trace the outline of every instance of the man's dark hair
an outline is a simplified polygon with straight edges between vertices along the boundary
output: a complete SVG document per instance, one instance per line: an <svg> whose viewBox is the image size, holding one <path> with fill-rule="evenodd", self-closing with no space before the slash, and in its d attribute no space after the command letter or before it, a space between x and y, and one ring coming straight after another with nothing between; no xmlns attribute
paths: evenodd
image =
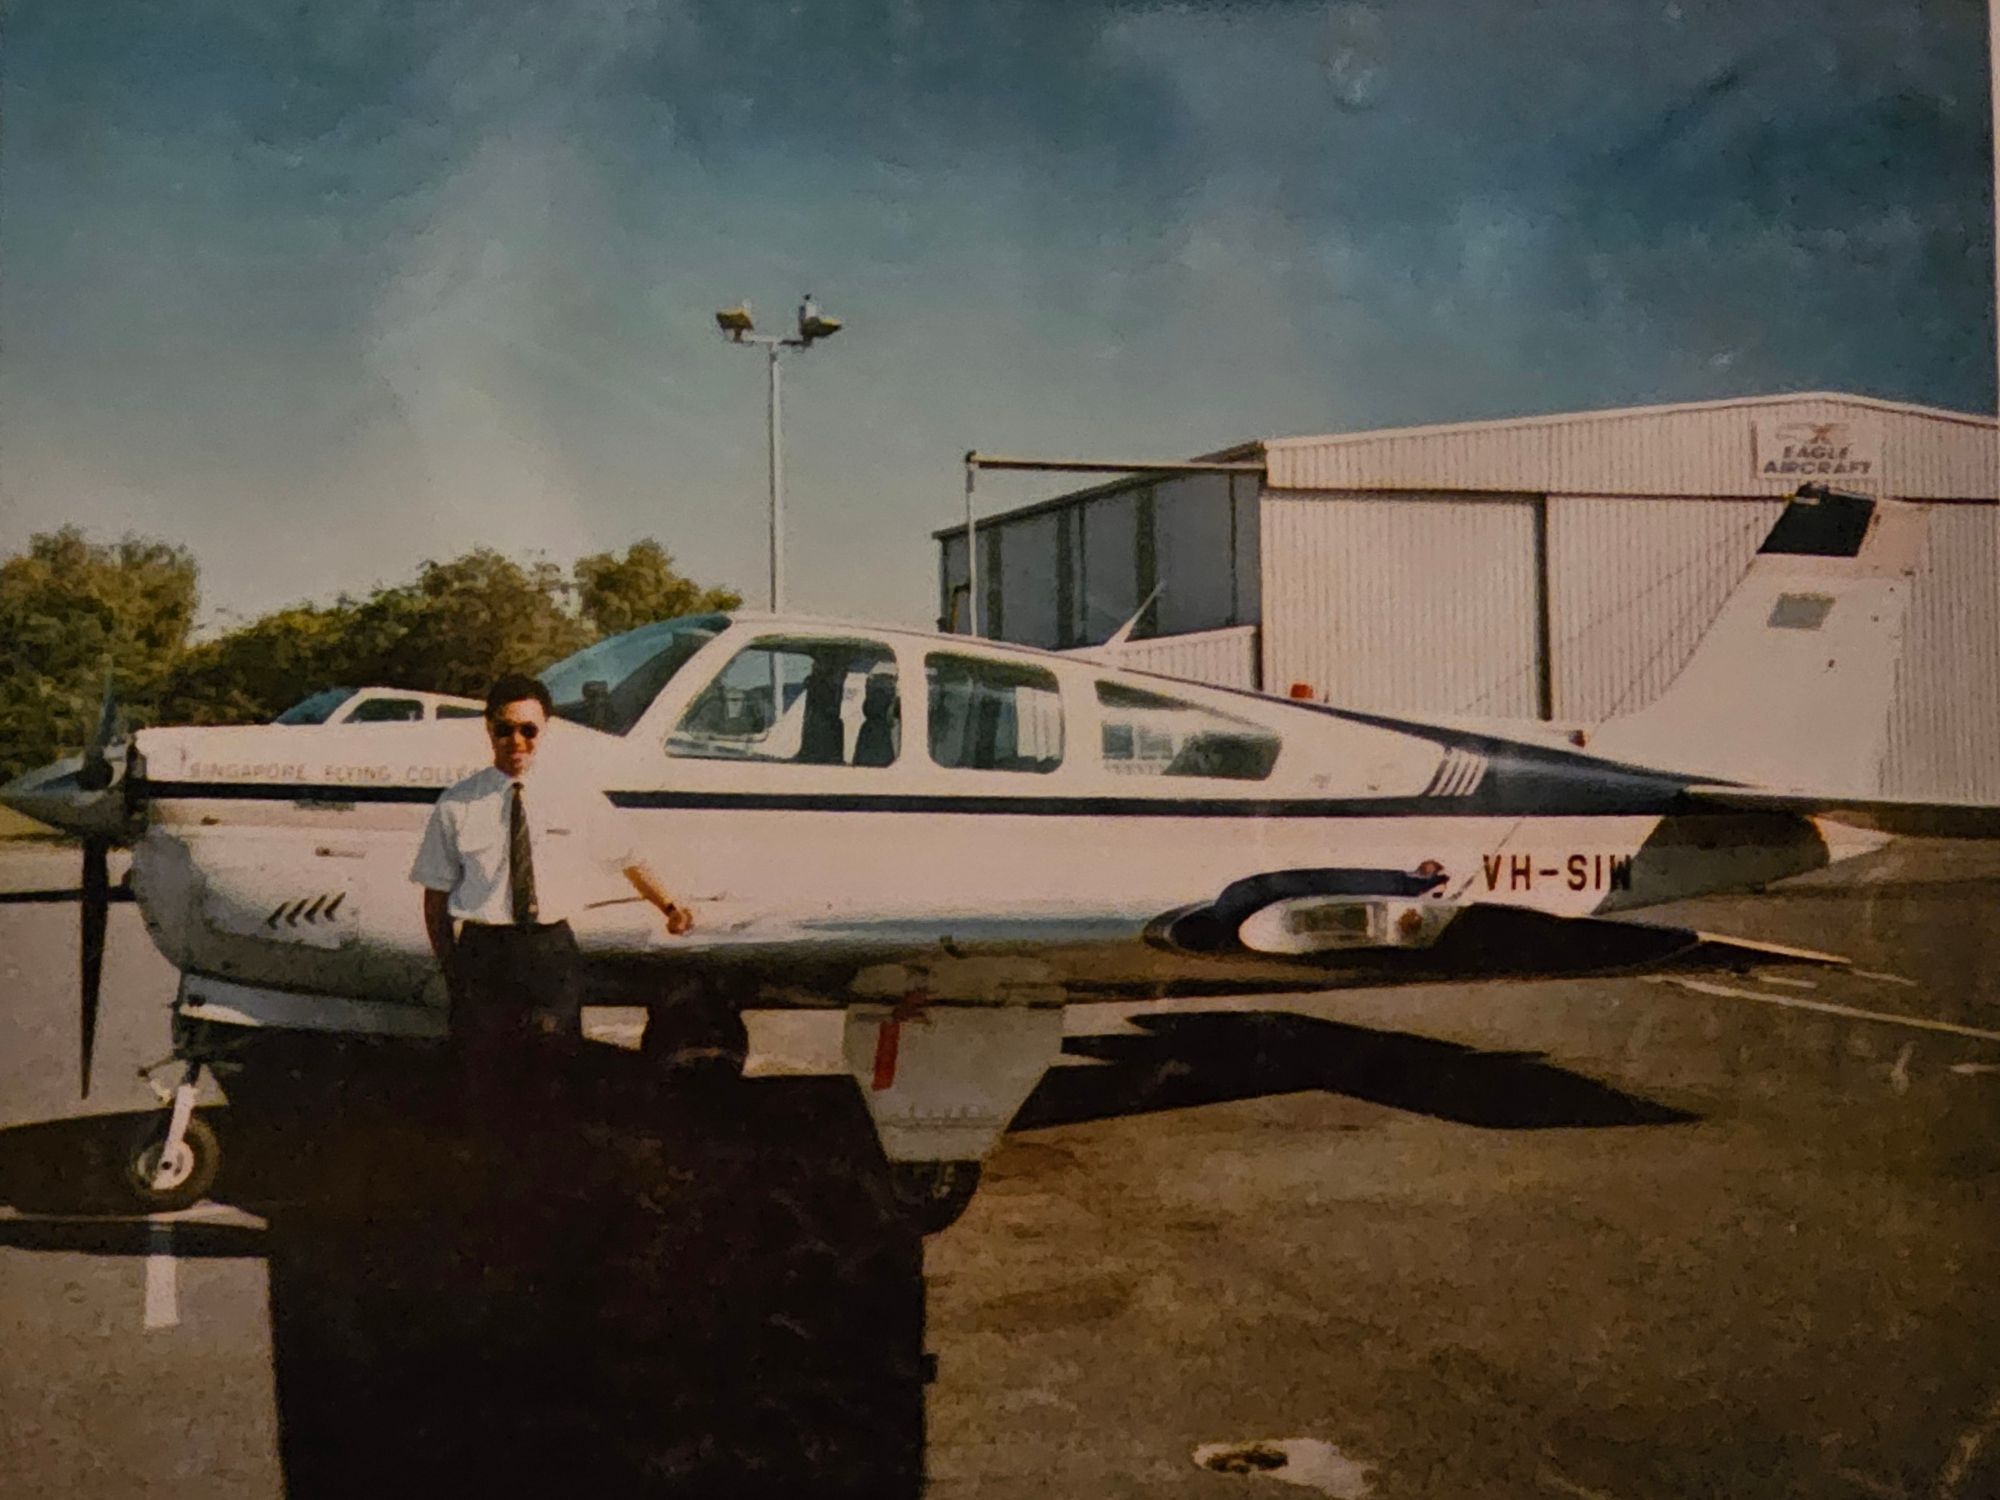
<svg viewBox="0 0 2000 1500"><path fill-rule="evenodd" d="M493 682L486 696L484 713L489 719L495 717L505 705L530 699L536 700L547 714L553 715L554 708L551 696L542 682L535 678L517 673L504 674Z"/></svg>

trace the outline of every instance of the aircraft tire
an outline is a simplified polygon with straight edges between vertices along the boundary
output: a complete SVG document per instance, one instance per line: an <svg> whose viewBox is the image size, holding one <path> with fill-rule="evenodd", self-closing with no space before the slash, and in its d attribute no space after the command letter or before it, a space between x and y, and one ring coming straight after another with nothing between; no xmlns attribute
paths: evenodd
<svg viewBox="0 0 2000 1500"><path fill-rule="evenodd" d="M135 1203L144 1212L169 1212L187 1208L211 1194L221 1167L221 1143L213 1127L199 1116L190 1118L181 1149L170 1166L164 1182L156 1183L168 1120L164 1113L148 1119L140 1130L133 1135L123 1158L123 1185Z"/></svg>
<svg viewBox="0 0 2000 1500"><path fill-rule="evenodd" d="M970 1205L981 1178L981 1162L971 1160L890 1163L890 1186L898 1209L908 1224L923 1236L938 1233L956 1223Z"/></svg>
<svg viewBox="0 0 2000 1500"><path fill-rule="evenodd" d="M748 1031L738 1006L729 997L682 994L665 1004L651 1006L641 1048L663 1072L685 1078L740 1077L748 1054Z"/></svg>

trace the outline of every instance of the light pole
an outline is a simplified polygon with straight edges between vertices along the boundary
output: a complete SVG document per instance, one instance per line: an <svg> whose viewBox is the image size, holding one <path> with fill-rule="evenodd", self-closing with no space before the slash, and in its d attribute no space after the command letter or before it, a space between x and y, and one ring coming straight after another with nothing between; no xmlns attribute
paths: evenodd
<svg viewBox="0 0 2000 1500"><path fill-rule="evenodd" d="M756 335L748 303L715 313L716 325L732 343L765 348L768 368L768 440L770 549L769 608L775 613L783 608L783 554L782 543L783 489L780 355L786 349L807 349L817 340L829 337L843 326L841 321L821 314L808 293L798 310L795 336Z"/></svg>

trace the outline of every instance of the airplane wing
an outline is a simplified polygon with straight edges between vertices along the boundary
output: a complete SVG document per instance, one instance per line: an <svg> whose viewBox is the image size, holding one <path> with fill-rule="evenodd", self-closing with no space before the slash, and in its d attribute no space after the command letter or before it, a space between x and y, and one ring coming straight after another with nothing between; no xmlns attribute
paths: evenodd
<svg viewBox="0 0 2000 1500"><path fill-rule="evenodd" d="M1686 789L1685 796L1697 804L1740 811L1777 812L1827 817L1847 825L1897 836L2000 840L2000 806L1973 803L1924 801L1913 799L1828 797L1715 784L1697 784Z"/></svg>
<svg viewBox="0 0 2000 1500"><path fill-rule="evenodd" d="M1274 945L1272 915L1286 916L1300 898L1273 887L1265 910L1248 908L1234 887L1215 904L1155 916L1029 912L981 917L880 920L830 915L807 921L769 916L705 929L656 959L680 971L759 982L775 1003L839 1005L886 985L926 989L940 997L1038 1003L1260 993L1471 981L1724 970L1773 965L1846 966L1843 957L1672 926L1592 917L1565 917L1507 905L1436 906L1437 922L1410 939L1392 922L1343 924L1338 946ZM643 988L649 963L637 954L593 953L607 980L619 975ZM1334 904L1363 909L1376 898L1339 893ZM1332 930L1309 922L1308 933Z"/></svg>

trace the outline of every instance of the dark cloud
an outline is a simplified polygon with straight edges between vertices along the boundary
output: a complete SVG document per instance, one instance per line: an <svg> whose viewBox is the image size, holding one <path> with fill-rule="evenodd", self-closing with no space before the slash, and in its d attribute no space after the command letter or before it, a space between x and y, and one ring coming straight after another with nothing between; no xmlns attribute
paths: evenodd
<svg viewBox="0 0 2000 1500"><path fill-rule="evenodd" d="M478 528L503 545L568 553L664 528L695 567L754 579L758 533L716 495L754 505L760 469L759 373L705 328L708 309L750 293L765 317L810 285L854 327L797 374L798 483L827 493L797 508L800 541L846 561L817 604L873 603L892 572L916 616L929 598L927 530L950 455L972 445L1184 452L1256 434L1824 386L1980 410L1993 404L1990 169L1982 7L1970 0L1736 0L1163 5L1026 0L943 7L902 0L787 5L746 0L15 0L0 53L0 399L6 419L0 546L62 516L169 518L199 547L250 510L294 536L334 513L345 530L294 566L212 564L214 587L252 602L357 583Z"/></svg>

